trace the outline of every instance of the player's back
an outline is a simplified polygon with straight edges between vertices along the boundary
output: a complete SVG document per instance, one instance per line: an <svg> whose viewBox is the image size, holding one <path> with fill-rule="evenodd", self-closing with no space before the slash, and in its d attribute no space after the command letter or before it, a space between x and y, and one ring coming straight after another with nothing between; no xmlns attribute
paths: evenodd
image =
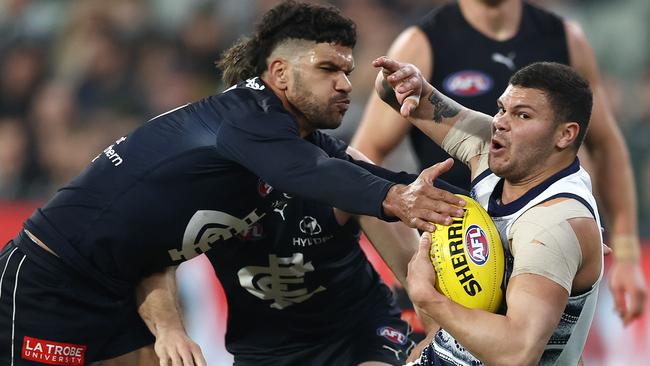
<svg viewBox="0 0 650 366"><path fill-rule="evenodd" d="M251 173L218 151L222 131L240 122L246 129L244 121L266 115L264 96L253 96L257 91L248 87L229 91L174 110L155 118L126 136L118 139L97 156L83 172L55 195L44 207L34 213L25 226L70 265L118 290L128 289L132 280L199 254L219 240L227 240L249 223L241 223L264 206L265 201L248 193L255 189L256 177ZM205 212L222 213L212 224L222 231L206 231Z"/></svg>

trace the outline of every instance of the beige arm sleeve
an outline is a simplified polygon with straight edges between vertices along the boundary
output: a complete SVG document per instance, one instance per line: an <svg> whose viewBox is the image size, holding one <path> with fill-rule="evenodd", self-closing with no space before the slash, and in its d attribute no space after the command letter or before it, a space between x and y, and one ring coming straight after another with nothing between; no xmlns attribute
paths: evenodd
<svg viewBox="0 0 650 366"><path fill-rule="evenodd" d="M582 262L582 254L579 242L568 220L573 218L584 217L593 217L588 209L578 201L570 199L548 206L536 206L524 213L513 225L510 232L512 240L511 247L514 261L512 277L525 273L541 275L561 285L570 294L574 278Z"/></svg>
<svg viewBox="0 0 650 366"><path fill-rule="evenodd" d="M442 142L441 147L452 156L460 160L470 167L470 160L475 157L480 156L479 162L479 166L472 170L480 173L487 168L487 159L491 138L491 125L492 118L485 114L475 111L471 111L462 118L458 120L450 129Z"/></svg>

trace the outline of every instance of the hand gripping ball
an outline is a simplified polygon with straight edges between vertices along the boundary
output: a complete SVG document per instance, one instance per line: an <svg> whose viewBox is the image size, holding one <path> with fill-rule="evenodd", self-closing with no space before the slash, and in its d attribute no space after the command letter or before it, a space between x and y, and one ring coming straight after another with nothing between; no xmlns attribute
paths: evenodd
<svg viewBox="0 0 650 366"><path fill-rule="evenodd" d="M505 270L505 261L503 248L499 234L493 222L481 205L470 197L458 195L466 201L463 218L454 218L451 225L436 225L436 230L432 234L432 242L430 257L437 274L436 288L443 294L454 301L466 307L486 310L494 313L500 308L503 294L501 288Z"/></svg>

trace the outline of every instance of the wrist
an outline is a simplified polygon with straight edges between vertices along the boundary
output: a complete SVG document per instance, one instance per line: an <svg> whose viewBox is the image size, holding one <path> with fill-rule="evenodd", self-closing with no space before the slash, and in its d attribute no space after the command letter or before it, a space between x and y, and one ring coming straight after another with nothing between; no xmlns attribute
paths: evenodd
<svg viewBox="0 0 650 366"><path fill-rule="evenodd" d="M440 293L434 287L430 287L426 292L426 294L422 294L422 292L419 296L415 296L414 295L415 299L411 298L414 305L417 308L429 317L437 322L439 322L438 318L440 313L445 307L444 305L452 301Z"/></svg>
<svg viewBox="0 0 650 366"><path fill-rule="evenodd" d="M393 184L389 189L382 203L382 208L384 217L399 217L398 212L398 203L397 205L398 200L397 198L405 188L407 186L400 184Z"/></svg>
<svg viewBox="0 0 650 366"><path fill-rule="evenodd" d="M637 235L621 234L613 235L610 242L612 247L612 253L616 262L635 263L639 263L640 261L641 251L639 241Z"/></svg>

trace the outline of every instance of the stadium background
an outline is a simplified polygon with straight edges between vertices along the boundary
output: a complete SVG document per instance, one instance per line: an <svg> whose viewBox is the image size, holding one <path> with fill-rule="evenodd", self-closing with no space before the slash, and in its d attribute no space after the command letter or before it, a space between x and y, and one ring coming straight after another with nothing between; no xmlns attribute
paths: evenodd
<svg viewBox="0 0 650 366"><path fill-rule="evenodd" d="M75 175L110 142L152 117L177 106L223 89L213 63L219 53L240 36L251 31L258 16L278 1L271 0L0 0L0 240L3 244L14 235L30 212ZM627 140L633 162L638 194L640 231L643 238L643 262L646 278L650 273L650 100L650 3L646 0L573 0L536 2L582 24L598 58L613 109ZM342 127L334 133L347 140L353 134L374 80L375 71L368 65L373 58L384 53L397 34L440 1L426 0L330 0L358 23L359 42L354 54L357 66L351 78L354 86L351 108ZM223 330L226 319L223 296L207 261L200 257L182 266L179 272L182 299L191 336L201 344L210 365L228 364L231 358L223 348ZM604 287L585 353L586 365L645 365L650 357L650 304L643 319L624 329L615 314L610 294ZM407 145L403 144L387 163L389 167L416 170Z"/></svg>

